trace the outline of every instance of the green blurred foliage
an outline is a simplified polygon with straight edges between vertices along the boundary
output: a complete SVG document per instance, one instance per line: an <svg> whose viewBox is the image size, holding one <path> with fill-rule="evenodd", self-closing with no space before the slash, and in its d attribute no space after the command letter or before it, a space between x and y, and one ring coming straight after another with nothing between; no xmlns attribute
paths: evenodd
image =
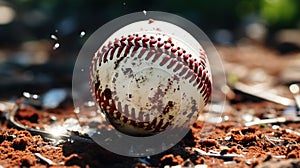
<svg viewBox="0 0 300 168"><path fill-rule="evenodd" d="M294 26L299 20L299 16L300 4L298 0L261 0L260 7L260 13L261 17L267 21L270 25L270 26L281 27Z"/></svg>

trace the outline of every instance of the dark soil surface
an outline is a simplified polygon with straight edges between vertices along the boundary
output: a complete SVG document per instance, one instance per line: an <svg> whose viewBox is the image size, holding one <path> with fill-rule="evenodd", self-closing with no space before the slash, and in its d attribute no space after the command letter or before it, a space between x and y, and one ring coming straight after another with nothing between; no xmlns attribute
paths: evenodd
<svg viewBox="0 0 300 168"><path fill-rule="evenodd" d="M77 140L60 140L54 137L48 137L43 134L23 130L8 122L5 111L0 111L1 116L0 129L0 167L110 167L114 168L129 167L183 167L196 167L200 168L211 167L255 167L259 168L278 167L300 167L300 123L294 106L287 106L247 95L231 87L230 91L226 93L228 98L222 116L222 122L215 125L201 119L192 125L187 135L176 145L163 153L148 157L138 158L121 156L110 152L91 141ZM286 78L283 72L299 59L299 52L288 55L281 55L277 52L258 45L242 45L231 47L217 47L224 61L224 65L229 82L239 81L256 88L257 84L263 83L263 89L291 99L292 95L288 91L288 84L299 81L291 80L296 78ZM14 118L16 122L28 128L33 128L39 130L46 130L54 123L63 125L66 120L76 119L73 104L65 103L54 109L48 110L42 110L30 105L23 105L17 110ZM200 133L205 123L215 127L208 137L202 138ZM269 119L279 119L274 122ZM267 123L261 122L267 120L271 121ZM284 118L284 121L277 118ZM206 109L203 114L207 113Z"/></svg>

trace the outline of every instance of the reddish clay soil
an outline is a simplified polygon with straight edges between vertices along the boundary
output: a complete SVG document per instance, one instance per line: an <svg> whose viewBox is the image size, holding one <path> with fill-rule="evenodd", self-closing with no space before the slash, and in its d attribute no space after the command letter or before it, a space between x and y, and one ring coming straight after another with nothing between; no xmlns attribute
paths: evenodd
<svg viewBox="0 0 300 168"><path fill-rule="evenodd" d="M102 148L94 143L76 141L70 142L65 142L56 144L43 139L40 135L33 136L27 131L12 129L2 129L0 133L0 165L4 167L24 166L41 167L51 166L60 167L84 167L88 166L93 167L158 167L181 165L206 165L209 167L255 167L264 163L294 159L300 160L300 136L286 131L286 128L297 130L300 126L300 123L290 123L274 129L271 125L263 125L246 127L240 125L233 121L226 121L218 124L210 136L204 139L199 138L204 123L199 121L192 125L189 133L177 145L165 152L148 158L133 158L116 155ZM42 125L47 124L51 115L55 115L58 119L65 120L66 113L71 112L72 107L48 111L37 110L32 107L24 106L16 114L17 121L29 127L35 128L38 127L42 129ZM253 109L258 106L256 116L261 115L259 109L269 106L279 111L283 108L275 104L266 102L250 103L244 102L242 106L238 104L234 105L234 109ZM51 164L36 156L36 152L44 157L51 160ZM205 156L202 152L220 154L217 156ZM229 116L233 117L232 111L228 111L222 116ZM236 157L230 157L231 154Z"/></svg>
<svg viewBox="0 0 300 168"><path fill-rule="evenodd" d="M137 158L121 156L110 152L104 149L95 143L88 141L62 141L44 138L40 135L23 130L17 130L15 126L1 118L0 127L0 167L110 167L114 168L129 167L145 168L148 167L168 167L181 165L181 167L241 167L245 168L250 167L264 168L289 167L300 167L300 122L287 122L267 124L259 124L251 126L245 126L246 121L242 118L250 114L251 118L264 119L268 119L282 116L287 107L266 101L247 97L242 94L235 94L229 97L227 106L222 116L223 121L215 126L215 128L207 138L200 138L204 122L200 120L192 125L189 132L180 142L170 149L160 154L143 158ZM238 64L245 65L245 69L263 68L267 74L274 78L280 73L280 69L285 68L287 64L283 64L283 61L291 62L295 55L282 57L275 52L258 46L244 47L219 47L219 51L226 62L224 67L231 67L231 64ZM54 121L62 124L65 120L76 117L73 106L69 104L67 104L51 110L40 110L30 106L22 106L17 112L15 116L16 122L28 127L42 130ZM262 57L264 55L269 64L262 64L255 60ZM287 87L277 81L272 85ZM242 81L246 81L248 77L240 76ZM252 54L248 51L256 51L256 54ZM244 55L242 59L239 54ZM2 117L4 112L0 111Z"/></svg>

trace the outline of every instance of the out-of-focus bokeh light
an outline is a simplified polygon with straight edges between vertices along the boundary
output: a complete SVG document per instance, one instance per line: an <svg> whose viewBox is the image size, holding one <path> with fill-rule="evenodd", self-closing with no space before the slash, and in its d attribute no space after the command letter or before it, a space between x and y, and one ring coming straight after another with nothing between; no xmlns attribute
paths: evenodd
<svg viewBox="0 0 300 168"><path fill-rule="evenodd" d="M221 44L225 45L230 44L232 44L233 40L233 37L232 32L226 29L221 29L216 31L215 31L213 36L213 40L218 43Z"/></svg>
<svg viewBox="0 0 300 168"><path fill-rule="evenodd" d="M15 12L11 7L3 5L0 5L0 25L4 25L9 23L12 22L15 17Z"/></svg>
<svg viewBox="0 0 300 168"><path fill-rule="evenodd" d="M249 24L246 28L246 33L247 37L248 37L254 40L259 41L263 41L267 33L267 29L264 24L260 23L256 22L258 23L253 23Z"/></svg>

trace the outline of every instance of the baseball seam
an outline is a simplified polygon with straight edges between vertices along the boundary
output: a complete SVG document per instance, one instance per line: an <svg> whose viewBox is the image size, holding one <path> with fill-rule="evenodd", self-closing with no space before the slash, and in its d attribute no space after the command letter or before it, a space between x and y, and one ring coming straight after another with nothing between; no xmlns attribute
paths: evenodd
<svg viewBox="0 0 300 168"><path fill-rule="evenodd" d="M151 60L153 63L157 61L160 56L164 53L166 54L159 64L161 66L165 66L169 69L173 69L173 72L178 72L178 75L186 80L198 89L206 105L208 101L211 93L212 84L206 68L206 56L203 50L200 51L199 60L195 59L183 49L178 47L176 48L171 41L166 41L162 42L160 38L156 39L152 36L149 38L145 35L141 36L135 35L130 35L127 37L123 37L112 42L98 50L93 57L90 69L91 76L90 77L90 86L92 94L96 97L96 101L100 104L100 108L105 107L104 112L111 114L114 118L122 120L125 123L129 123L134 126L141 127L147 130L159 131L165 129L170 124L170 120L174 119L174 116L169 116L169 121L163 121L163 119L157 120L157 118L150 122L143 122L140 114L136 121L129 116L135 116L135 110L133 107L130 113L127 105L123 110L119 101L116 105L111 98L111 94L105 89L102 93L102 88L100 88L100 80L91 78L98 78L97 69L102 64L112 60L116 57L115 65L114 69L116 69L121 61L130 54L132 57L136 56L139 58L145 57L144 60ZM122 115L122 110L124 114L132 114L130 115ZM164 110L168 110L166 106ZM167 113L166 111L162 113Z"/></svg>

